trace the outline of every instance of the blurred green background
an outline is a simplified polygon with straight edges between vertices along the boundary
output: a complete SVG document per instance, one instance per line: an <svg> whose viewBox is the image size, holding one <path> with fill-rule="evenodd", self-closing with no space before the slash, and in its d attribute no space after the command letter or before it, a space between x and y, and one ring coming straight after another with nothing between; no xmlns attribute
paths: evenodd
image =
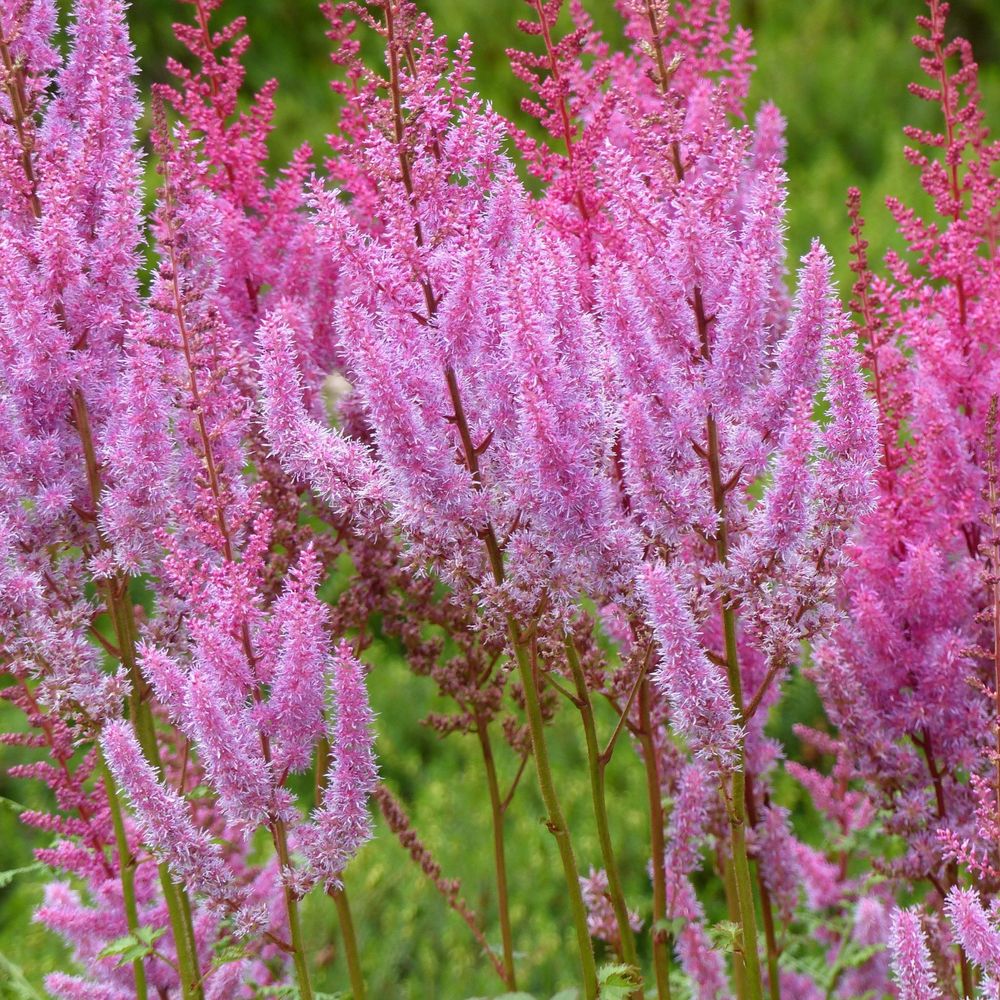
<svg viewBox="0 0 1000 1000"><path fill-rule="evenodd" d="M905 84L918 76L917 53L909 42L919 0L745 0L733 3L735 19L753 28L758 56L750 112L765 98L777 103L788 121L790 193L789 248L794 261L817 234L835 255L842 284L846 279L847 228L843 206L846 188L855 183L864 191L873 259L879 259L895 237L882 198L890 192L922 205L916 174L901 157L903 123L936 127L935 109L909 96ZM410 676L396 648L382 644L369 651L373 697L378 714L378 749L383 775L404 801L421 836L442 864L446 877L460 877L465 898L485 919L491 938L496 938L488 820L467 803L482 803L481 766L474 743L458 736L442 740L417 722L429 710L440 710L431 681ZM372 997L379 998L457 998L498 993L494 977L466 929L381 828L347 876ZM304 140L321 150L333 114L323 19L312 0L225 0L220 17L246 14L253 43L247 58L249 84L256 87L272 76L280 80L272 159L279 164ZM563 950L569 936L551 841L540 821L542 811L531 780L524 781L509 818L508 839L517 947L521 949L525 984L542 993L571 983L572 963ZM467 31L476 40L478 89L502 112L529 126L518 106L524 90L508 71L505 48L521 44L514 24L524 7L508 0L419 0L452 39ZM68 962L59 942L29 921L42 889L31 872L0 888L0 999L37 995L43 974ZM610 769L610 793L629 896L646 898L644 796L625 745ZM563 791L584 869L599 859L588 806L585 766L577 731L568 718L558 721L553 734L555 765L565 780ZM994 124L1000 103L1000 17L995 0L956 0L950 29L972 39L983 71L985 106ZM179 53L169 25L191 11L174 0L135 0L130 14L146 90L151 82L165 80L164 58ZM307 933L321 966L317 986L329 990L346 988L331 904L322 898L309 901L306 912ZM17 824L14 808L0 801L0 871L30 864L34 837ZM820 721L819 707L807 683L794 680L772 729L789 744L791 723ZM13 753L0 747L0 797L29 805L45 801L42 789L4 775ZM616 38L617 23L611 0L584 0L599 26ZM782 794L801 827L809 827L809 810L790 781ZM0 728L14 728L19 721L0 708ZM508 780L514 763L507 755L500 764Z"/></svg>

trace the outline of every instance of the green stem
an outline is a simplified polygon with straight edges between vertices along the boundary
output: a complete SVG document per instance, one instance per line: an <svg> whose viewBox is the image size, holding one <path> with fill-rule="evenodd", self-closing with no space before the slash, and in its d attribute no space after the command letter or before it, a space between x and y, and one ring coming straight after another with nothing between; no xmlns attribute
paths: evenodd
<svg viewBox="0 0 1000 1000"><path fill-rule="evenodd" d="M773 908L770 893L765 884L759 860L755 865L756 880L761 906L761 911L766 947L769 992L770 1000L780 1000L780 979L778 963L779 951L776 933ZM758 822L758 817L756 808L752 772L746 774L746 806L747 816L751 829L756 829Z"/></svg>
<svg viewBox="0 0 1000 1000"><path fill-rule="evenodd" d="M578 945L586 1000L596 1000L598 991L596 965L589 934L576 861L568 829L558 799L550 767L533 660L529 655L526 641L515 619L510 615L507 621L509 638L514 650L524 691L525 705L540 791L547 811L547 825L556 840L564 872ZM476 445L473 441L463 405L455 370L449 366L445 370L446 383L454 410L454 421L461 440L464 459L476 489L484 489ZM502 550L492 526L487 526L482 535L494 582L499 585L504 582L504 567ZM429 311L433 303L429 290L425 287Z"/></svg>
<svg viewBox="0 0 1000 1000"><path fill-rule="evenodd" d="M102 754L100 758L100 765L112 819L118 857L118 864L128 931L133 936L137 935L139 928L139 922L134 879L135 861L128 844L120 803L115 784ZM147 1000L147 986L143 958L137 958L132 963L137 1000Z"/></svg>
<svg viewBox="0 0 1000 1000"><path fill-rule="evenodd" d="M107 587L106 596L108 609L115 628L117 644L122 662L129 671L131 681L129 703L130 720L146 759L162 774L162 765L152 712L144 697L145 683L138 668L135 652L136 632L133 610L127 592L121 594L116 589L117 581L111 580ZM202 1000L204 995L197 953L190 902L184 887L174 881L166 864L158 865L158 874L167 908L176 948L184 1000Z"/></svg>
<svg viewBox="0 0 1000 1000"><path fill-rule="evenodd" d="M335 904L343 941L345 958L352 990L353 1000L365 1000L366 990L360 959L355 929L348 898L346 894L346 886L339 890L329 889L328 894ZM314 794L316 807L318 808L324 791L331 750L328 738L322 737L318 743L316 755L315 782Z"/></svg>
<svg viewBox="0 0 1000 1000"><path fill-rule="evenodd" d="M484 762L491 807L495 871L497 887L499 919L500 923L506 985L511 992L517 990L513 948L513 940L510 916L508 883L504 839L504 809L499 787L495 762L486 722L476 713L476 729Z"/></svg>
<svg viewBox="0 0 1000 1000"><path fill-rule="evenodd" d="M130 676L129 715L131 723L146 760L162 775L162 766L152 712L144 698L145 684L138 667L135 653L136 633L133 611L127 590L127 580L113 579L104 585L106 607L113 625L120 657ZM183 887L174 882L166 863L158 865L159 880L167 907L176 948L183 996L184 1000L201 1000L204 996L199 968L189 900ZM111 781L109 791L110 802L114 787Z"/></svg>
<svg viewBox="0 0 1000 1000"><path fill-rule="evenodd" d="M746 975L746 995L749 1000L762 1000L762 986L757 943L756 915L746 840L746 769L743 739L739 743L737 764L732 774L729 807L730 837L734 879L739 912L743 958ZM731 692L737 713L742 713L742 696L737 647L735 613L726 607L723 612L727 667Z"/></svg>
<svg viewBox="0 0 1000 1000"><path fill-rule="evenodd" d="M194 942L188 935L189 916L185 920L185 911L180 900L187 898L179 893L179 888L173 881L166 862L161 862L158 866L158 874L167 908L176 950L183 1000L202 1000L203 991L197 965L196 953L193 949Z"/></svg>
<svg viewBox="0 0 1000 1000"><path fill-rule="evenodd" d="M769 993L770 1000L781 1000L780 979L778 960L779 952L775 930L773 908L769 892L763 881L758 864L757 872L765 939L767 950L767 962Z"/></svg>
<svg viewBox="0 0 1000 1000"><path fill-rule="evenodd" d="M275 820L271 827L272 835L281 868L293 959L299 991L299 1000L313 1000L313 994L301 930L297 897L285 878L285 873L292 868L287 840L287 834L284 823L280 820Z"/></svg>
<svg viewBox="0 0 1000 1000"><path fill-rule="evenodd" d="M657 756L653 740L650 707L649 681L644 678L639 689L638 700L640 719L640 745L644 761L650 816L650 835L653 875L653 918L652 941L653 958L658 1000L671 1000L671 994L669 977L670 957L669 934L663 927L667 919L664 820Z"/></svg>
<svg viewBox="0 0 1000 1000"><path fill-rule="evenodd" d="M729 920L733 925L739 925L740 918L733 864L724 847L720 846L718 853L722 875ZM738 1000L745 1000L746 994L746 973L741 951L736 951L733 956L735 993Z"/></svg>
<svg viewBox="0 0 1000 1000"><path fill-rule="evenodd" d="M348 898L346 892L346 887L339 890L330 890L329 894L333 900L336 908L343 941L345 957L347 964L352 993L352 1000L366 1000L366 989L358 953L358 949L353 920Z"/></svg>
<svg viewBox="0 0 1000 1000"><path fill-rule="evenodd" d="M525 704L540 792L547 812L547 827L556 840L563 869L579 953L585 1000L596 1000L598 993L596 965L587 924L587 915L582 896L577 865L568 829L558 798L549 761L536 678L527 643L512 616L508 621L508 632L514 649L524 693Z"/></svg>
<svg viewBox="0 0 1000 1000"><path fill-rule="evenodd" d="M593 807L601 852L608 880L609 893L617 924L623 962L639 970L639 965L634 935L629 922L628 913L616 857L612 843L606 799L605 775L607 759L599 749L593 707L584 672L575 643L568 635L565 639L565 648L576 690L576 703L582 719L586 743ZM645 997L641 984L632 995L638 998Z"/></svg>
<svg viewBox="0 0 1000 1000"><path fill-rule="evenodd" d="M737 750L737 758L731 778L729 801L730 841L745 975L747 1000L762 1000L762 985L758 952L755 906L746 841L746 767L744 742L741 736ZM707 421L707 454L714 504L720 519L716 537L716 558L724 565L728 559L728 524L726 510L726 489L722 481L720 448L716 421L710 412ZM736 717L742 720L744 710L738 648L736 614L723 597L721 603L723 623L727 677ZM694 307L706 359L710 356L708 327L700 292L697 288L694 295Z"/></svg>

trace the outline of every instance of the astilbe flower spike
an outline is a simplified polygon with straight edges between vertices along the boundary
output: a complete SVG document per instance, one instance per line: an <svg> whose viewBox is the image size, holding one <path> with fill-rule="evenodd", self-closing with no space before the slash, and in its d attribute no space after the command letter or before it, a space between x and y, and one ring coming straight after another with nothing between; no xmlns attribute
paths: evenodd
<svg viewBox="0 0 1000 1000"><path fill-rule="evenodd" d="M901 1000L936 1000L941 994L937 984L928 948L918 913L914 911L900 910L894 914L890 942L893 954L893 966Z"/></svg>
<svg viewBox="0 0 1000 1000"><path fill-rule="evenodd" d="M314 814L310 825L299 832L299 837L314 874L328 890L340 888L342 875L348 861L373 834L367 803L376 788L377 768L371 746L371 728L373 717L367 701L362 666L347 643L342 641L335 652L331 681L335 718L330 737L331 754L321 806Z"/></svg>
<svg viewBox="0 0 1000 1000"><path fill-rule="evenodd" d="M946 901L946 911L950 919L961 947L970 960L981 969L984 977L982 988L985 995L992 995L1000 986L1000 935L983 906L975 889L963 889L955 887L950 892Z"/></svg>
<svg viewBox="0 0 1000 1000"><path fill-rule="evenodd" d="M739 731L731 700L720 672L708 660L698 644L695 635L695 624L689 610L683 606L676 587L663 567L647 567L645 580L647 604L661 656L656 678L659 686L663 688L670 703L673 725L688 741L696 752L726 769L735 762Z"/></svg>
<svg viewBox="0 0 1000 1000"><path fill-rule="evenodd" d="M174 875L218 906L232 906L239 901L240 894L231 874L226 868L220 852L205 832L195 826L190 816L189 807L177 793L161 784L127 726L121 723L113 723L105 728L101 738L101 744L113 774L135 808L140 832L144 842L157 857L166 861Z"/></svg>

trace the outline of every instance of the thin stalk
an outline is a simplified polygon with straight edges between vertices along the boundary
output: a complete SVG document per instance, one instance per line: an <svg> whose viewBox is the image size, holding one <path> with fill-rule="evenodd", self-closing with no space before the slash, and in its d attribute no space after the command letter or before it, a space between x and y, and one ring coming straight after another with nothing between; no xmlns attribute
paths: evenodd
<svg viewBox="0 0 1000 1000"><path fill-rule="evenodd" d="M102 586L107 611L115 632L115 645L130 676L129 705L129 718L146 760L162 773L162 768L152 712L145 699L146 687L137 663L136 648L137 636L127 577L114 577ZM174 882L165 863L157 867L162 890L166 902L176 948L184 1000L202 1000L204 994L198 962L190 904L184 887ZM86 401L77 389L72 400L74 419L81 441L92 502L96 511L102 490L102 480L93 440Z"/></svg>
<svg viewBox="0 0 1000 1000"><path fill-rule="evenodd" d="M593 808L601 852L608 880L609 893L617 925L622 958L625 963L639 969L635 940L630 924L619 871L611 837L606 798L606 772L607 758L600 752L592 703L582 665L574 642L568 635L565 640L565 648L577 694L575 701L581 716L584 730L590 778ZM639 998L645 997L641 984L632 995Z"/></svg>
<svg viewBox="0 0 1000 1000"><path fill-rule="evenodd" d="M720 845L719 856L728 915L730 922L739 925L739 907L733 867L731 859ZM734 983L737 1000L745 1000L746 994L746 973L741 951L736 951L733 956L734 968Z"/></svg>
<svg viewBox="0 0 1000 1000"><path fill-rule="evenodd" d="M313 994L302 935L297 898L284 873L292 868L285 825L281 820L275 820L271 827L272 837L282 871L282 877L291 944L291 949L298 987L300 1000L313 1000Z"/></svg>
<svg viewBox="0 0 1000 1000"><path fill-rule="evenodd" d="M202 978L199 973L197 963L197 953L194 949L193 935L189 938L190 913L185 911L186 895L183 889L173 882L167 863L162 861L158 866L158 874L168 911L168 915L177 955L183 1000L199 1000L203 997Z"/></svg>
<svg viewBox="0 0 1000 1000"><path fill-rule="evenodd" d="M780 983L780 976L778 964L779 951L776 938L773 909L769 892L763 882L758 865L757 873L766 946L769 992L770 1000L781 1000Z"/></svg>
<svg viewBox="0 0 1000 1000"><path fill-rule="evenodd" d="M670 964L670 949L668 932L663 928L667 918L664 822L664 816L656 751L653 741L650 708L650 695L648 679L643 678L638 695L641 730L639 736L645 771L650 817L650 835L653 873L653 913L652 948L658 1000L671 1000L669 976Z"/></svg>
<svg viewBox="0 0 1000 1000"><path fill-rule="evenodd" d="M942 775L935 758L933 741L930 731L924 728L920 737L911 734L910 738L923 753L933 785L938 819L945 820L947 812ZM956 944L955 949L957 953L963 996L972 996L973 991L972 974L965 952L961 944ZM948 888L959 885L959 872L957 864L953 861L946 867ZM940 895L944 898L948 890L941 890L934 879L935 888L939 888Z"/></svg>
<svg viewBox="0 0 1000 1000"><path fill-rule="evenodd" d="M110 809L118 857L118 864L128 931L134 937L139 931L139 922L134 879L135 861L129 846L116 787L102 754L100 760L101 771ZM132 964L137 1000L147 1000L148 992L143 958L136 958Z"/></svg>
<svg viewBox="0 0 1000 1000"><path fill-rule="evenodd" d="M506 987L513 992L517 989L513 949L513 939L510 917L509 894L504 839L504 808L500 792L494 756L486 722L477 711L476 716L476 729L485 767L491 807L495 871Z"/></svg>
<svg viewBox="0 0 1000 1000"><path fill-rule="evenodd" d="M761 913L766 945L769 990L770 1000L780 1000L780 981L778 965L779 950L776 936L773 909L770 893L765 885L759 861L755 865L756 880L761 904ZM747 815L751 828L757 827L757 817L752 774L747 773L746 802Z"/></svg>
<svg viewBox="0 0 1000 1000"><path fill-rule="evenodd" d="M358 947L351 910L345 887L338 890L330 890L329 894L333 901L337 911L351 987L352 995L352 1000L366 1000L366 989L359 958Z"/></svg>
<svg viewBox="0 0 1000 1000"><path fill-rule="evenodd" d="M547 813L547 825L556 840L564 873L580 957L585 1000L596 1000L598 990L595 959L589 933L576 860L566 822L560 806L549 762L533 654L529 656L528 643L515 619L508 615L507 624L509 640L514 650L522 684L536 770L540 791ZM464 459L477 490L484 489L478 458L478 450L473 441L465 412L455 371L450 366L445 368L445 378L454 413L452 418L461 440ZM492 525L487 525L481 535L495 584L503 583L505 574L502 549ZM434 300L429 294L429 306Z"/></svg>
<svg viewBox="0 0 1000 1000"><path fill-rule="evenodd" d="M749 1000L762 1000L762 985L759 958L757 950L757 931L753 889L746 843L746 813L745 809L746 777L744 748L742 738L738 750L738 759L731 778L731 792L729 803L730 842L739 916L740 933L746 978L746 995ZM739 714L742 701L737 648L735 613L728 608L723 611L727 666L733 700Z"/></svg>
<svg viewBox="0 0 1000 1000"><path fill-rule="evenodd" d="M746 842L745 792L746 785L744 744L741 738L728 797L731 838L733 888L735 892L745 975L739 976L739 956L735 956L737 994L743 996L740 980L744 979L746 1000L762 1000L762 988L757 942L756 918ZM721 460L717 426L713 415L709 413L707 420L707 454L714 504L720 522L715 542L717 560L724 565L728 559L728 528L725 497L726 490L721 477ZM737 718L742 720L744 707L737 646L735 613L723 600L721 608L725 635L726 666L731 696ZM665 62L655 4L646 0L645 7L651 31L659 78L656 82L664 98L668 93L671 69ZM711 356L709 325L700 288L694 287L692 304L700 338L703 357L707 362ZM684 182L685 172L679 142L674 140L671 149L674 170L678 183Z"/></svg>
<svg viewBox="0 0 1000 1000"><path fill-rule="evenodd" d="M353 1000L365 1000L366 990L360 959L355 929L346 889L343 885L339 890L331 889L326 892L334 902L343 941L345 958L352 990ZM331 751L329 740L324 735L317 744L314 786L314 803L319 808L326 783L326 777Z"/></svg>
<svg viewBox="0 0 1000 1000"><path fill-rule="evenodd" d="M297 896L289 882L288 875L293 869L288 843L286 823L280 817L272 816L268 823L280 868L291 942L289 949L292 955L298 986L299 1000L314 1000L302 936ZM260 739L262 754L266 763L270 766L271 760L270 740L266 733L260 732ZM253 651L250 644L249 630L244 627L243 638L245 651L249 661L254 662ZM227 537L227 554L230 549ZM259 690L256 694L259 699Z"/></svg>
<svg viewBox="0 0 1000 1000"><path fill-rule="evenodd" d="M533 661L534 656L529 655L528 645L517 624L511 616L508 620L509 637L514 649L524 694L526 713L529 725L539 787L547 813L546 825L556 840L563 868L579 953L585 1000L596 1000L598 993L596 965L587 924L587 915L582 896L577 864L568 829L559 801L550 765Z"/></svg>
<svg viewBox="0 0 1000 1000"><path fill-rule="evenodd" d="M745 970L747 1000L762 1000L762 985L757 944L756 914L746 841L746 767L744 741L740 738L735 766L731 777L728 804L733 873L738 905L740 934ZM728 559L728 523L726 511L726 492L721 473L721 455L717 425L713 415L709 412L706 428L708 463L714 503L720 521L715 541L717 561L724 565ZM723 623L727 677L736 718L742 719L744 709L738 647L736 613L722 598L721 605ZM700 290L696 288L694 294L694 309L706 361L710 356L708 325Z"/></svg>

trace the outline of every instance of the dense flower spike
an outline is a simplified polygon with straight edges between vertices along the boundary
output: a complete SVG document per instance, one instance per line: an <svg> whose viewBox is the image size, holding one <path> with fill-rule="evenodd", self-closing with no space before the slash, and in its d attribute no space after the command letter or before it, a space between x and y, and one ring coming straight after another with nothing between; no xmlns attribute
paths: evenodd
<svg viewBox="0 0 1000 1000"><path fill-rule="evenodd" d="M941 108L938 131L906 130L935 217L889 202L907 248L876 278L866 255L858 192L850 193L854 326L842 312L829 255L815 242L793 276L786 257L783 119L771 104L747 115L751 43L722 0L620 0L622 51L599 33L581 5L529 0L525 48L509 55L541 134L516 129L475 92L472 42L450 43L410 0L326 3L338 112L321 169L303 147L276 176L267 165L276 83L245 93L246 20L215 24L222 0L192 0L175 31L184 51L152 100L152 148L160 178L147 218L136 130L142 111L122 0L74 0L62 50L52 0L19 0L0 9L0 691L27 724L2 740L25 754L9 775L50 785L53 811L23 810L23 822L52 837L36 856L57 873L36 916L71 946L76 967L47 977L53 996L185 1000L312 993L316 927L304 930L301 908L334 907L354 1000L367 995L348 897L349 866L373 835L370 798L512 995L537 959L519 942L507 862L509 813L530 763L560 865L576 987L589 1000L618 978L634 998L679 992L706 1000L995 994L1000 978L1000 577L1000 476L996 456L1000 275L995 265L1000 148L986 132L969 44L946 38L946 4L931 0L916 43L929 84L912 90ZM497 904L473 913L378 775L373 704L389 683L384 658L398 654L442 696L425 722L438 733L476 736L485 810L456 805L491 834ZM618 856L615 792L645 786L651 908ZM547 729L559 711L558 740L580 740L596 837L583 837ZM771 724L812 679L829 722L781 741ZM792 809L811 800L818 832ZM622 964L598 972L604 947Z"/></svg>
<svg viewBox="0 0 1000 1000"><path fill-rule="evenodd" d="M294 333L284 311L279 308L262 324L259 333L262 407L267 438L290 475L313 485L327 504L338 514L349 513L357 519L362 528L368 528L373 520L377 523L384 497L384 487L379 478L380 474L363 442L352 440L336 430L324 427L307 411L302 398L302 387L294 345Z"/></svg>
<svg viewBox="0 0 1000 1000"><path fill-rule="evenodd" d="M190 884L219 906L229 902L236 890L232 877L225 867L221 854L205 832L194 825L185 802L172 790L161 785L151 767L145 760L135 739L123 723L111 723L103 732L101 743L111 771L135 808L144 841L155 854L169 864L174 875Z"/></svg>
<svg viewBox="0 0 1000 1000"><path fill-rule="evenodd" d="M949 894L946 904L946 910L954 928L959 942L967 957L980 968L984 976L984 990L988 993L996 989L1000 979L1000 932L992 923L975 890L954 888Z"/></svg>
<svg viewBox="0 0 1000 1000"><path fill-rule="evenodd" d="M720 669L712 665L698 644L696 626L690 611L683 603L677 588L663 567L649 567L646 572L645 589L650 619L661 655L657 681L666 693L670 703L673 725L679 733L685 736L696 752L727 768L733 764L739 739L738 723Z"/></svg>
<svg viewBox="0 0 1000 1000"><path fill-rule="evenodd" d="M699 999L712 1000L724 994L726 989L721 955L712 946L706 930L703 908L690 881L690 875L696 867L700 841L705 837L708 820L709 781L704 769L696 764L688 764L679 776L677 795L670 823L670 846L664 867L667 879L666 908L669 918L679 922L678 954L683 967L695 986Z"/></svg>
<svg viewBox="0 0 1000 1000"><path fill-rule="evenodd" d="M303 850L309 861L314 877L323 882L328 889L340 887L342 875L348 861L373 833L366 803L376 788L377 769L371 746L371 728L373 717L368 704L363 669L347 643L342 642L336 650L331 681L335 716L330 736L332 750L321 807L315 812L310 826L300 831Z"/></svg>
<svg viewBox="0 0 1000 1000"><path fill-rule="evenodd" d="M930 955L922 928L919 915L913 911L900 910L894 913L890 941L897 986L901 1000L934 1000L941 995L935 977Z"/></svg>

